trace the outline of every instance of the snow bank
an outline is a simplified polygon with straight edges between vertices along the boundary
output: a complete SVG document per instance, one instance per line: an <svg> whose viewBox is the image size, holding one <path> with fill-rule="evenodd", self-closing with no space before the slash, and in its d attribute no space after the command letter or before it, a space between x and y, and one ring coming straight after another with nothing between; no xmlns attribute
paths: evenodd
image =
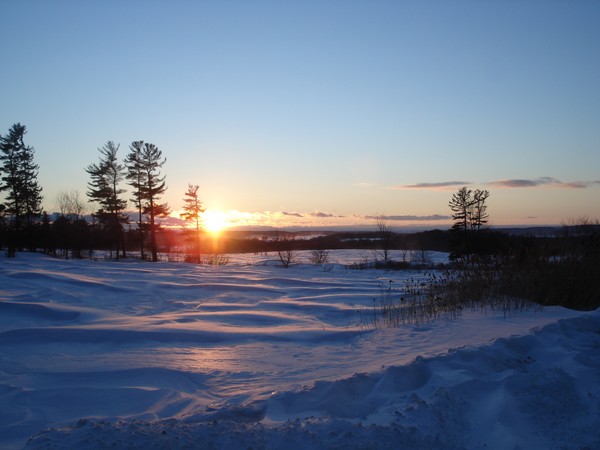
<svg viewBox="0 0 600 450"><path fill-rule="evenodd" d="M526 336L495 340L491 345L479 348L454 350L444 356L421 358L402 366L394 366L373 374L357 374L349 378L330 382L319 382L295 392L277 393L267 400L211 411L177 420L172 419L148 421L82 419L75 424L38 433L29 440L26 448L100 448L111 447L142 448L182 448L200 445L204 448L301 448L310 449L333 448L409 448L413 449L502 448L600 448L600 436L597 427L600 416L600 314L596 313L587 317L559 321Z"/></svg>
<svg viewBox="0 0 600 450"><path fill-rule="evenodd" d="M37 255L20 255L0 268L0 448L192 448L337 448L600 448L600 312L582 313L555 308L520 313L510 318L468 310L457 320L376 331L361 325L361 318L378 294L378 276L394 277L396 285L416 274L345 270L342 265L326 270L307 266L285 269L269 266L200 267L186 264L161 264L60 261Z"/></svg>

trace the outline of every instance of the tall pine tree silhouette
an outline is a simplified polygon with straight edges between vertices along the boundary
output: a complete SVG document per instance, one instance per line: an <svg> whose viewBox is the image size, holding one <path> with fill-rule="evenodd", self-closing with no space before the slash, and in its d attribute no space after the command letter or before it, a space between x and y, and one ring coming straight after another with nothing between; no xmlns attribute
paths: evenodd
<svg viewBox="0 0 600 450"><path fill-rule="evenodd" d="M125 257L125 249L123 225L128 222L128 218L124 212L127 202L120 196L126 191L119 186L125 175L125 167L119 163L117 156L119 145L109 141L102 147L98 149L100 154L98 163L90 164L85 170L90 176L87 194L91 201L98 203L99 207L95 214L115 249L117 259L119 259L119 251Z"/></svg>
<svg viewBox="0 0 600 450"><path fill-rule="evenodd" d="M148 220L147 224L150 232L150 249L153 263L158 261L158 252L156 234L158 226L155 218L168 215L170 211L167 203L159 203L160 197L166 190L165 176L161 175L160 170L166 161L161 152L154 144L135 141L130 148L132 149L126 160L128 172L127 177L134 190L134 198L137 203L139 210ZM138 227L142 225L140 220Z"/></svg>
<svg viewBox="0 0 600 450"><path fill-rule="evenodd" d="M26 127L18 123L12 126L6 136L0 136L0 162L2 175L0 189L7 192L3 206L4 213L9 217L8 256L15 256L17 250L22 250L25 244L31 248L35 247L34 236L34 226L41 216L42 189L39 185L37 179L39 167L34 161L34 148L24 144L24 136L26 132Z"/></svg>

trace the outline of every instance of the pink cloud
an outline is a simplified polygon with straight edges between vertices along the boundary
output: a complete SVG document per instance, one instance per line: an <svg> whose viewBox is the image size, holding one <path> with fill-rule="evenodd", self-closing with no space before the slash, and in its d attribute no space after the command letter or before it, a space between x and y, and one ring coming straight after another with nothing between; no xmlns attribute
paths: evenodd
<svg viewBox="0 0 600 450"><path fill-rule="evenodd" d="M405 185L393 186L389 189L410 189L441 190L463 186L468 185L473 183L466 181L448 181L444 182L429 183L427 182L409 185Z"/></svg>
<svg viewBox="0 0 600 450"><path fill-rule="evenodd" d="M593 181L589 182L585 181L562 182L552 177L541 177L536 179L504 179L495 181L488 183L489 185L501 188L532 188L545 186L549 187L571 189L584 189L596 184L600 184L598 181Z"/></svg>

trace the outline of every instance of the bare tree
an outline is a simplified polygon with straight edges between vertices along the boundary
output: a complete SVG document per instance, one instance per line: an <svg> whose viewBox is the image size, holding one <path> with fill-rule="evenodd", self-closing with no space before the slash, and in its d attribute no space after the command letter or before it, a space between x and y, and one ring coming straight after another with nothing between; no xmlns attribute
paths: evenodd
<svg viewBox="0 0 600 450"><path fill-rule="evenodd" d="M393 245L393 231L383 216L378 216L376 220L376 230L378 241L379 252L385 264L390 261L390 255Z"/></svg>
<svg viewBox="0 0 600 450"><path fill-rule="evenodd" d="M592 218L585 216L579 216L581 217L571 218L562 222L563 234L565 238L590 235L594 232L600 231L600 222L598 219L594 220Z"/></svg>
<svg viewBox="0 0 600 450"><path fill-rule="evenodd" d="M89 229L88 223L84 219L86 205L79 192L75 190L59 192L56 197L56 203L58 207L60 215L51 225L52 233L52 253L55 254L62 250L63 256L68 260L70 251L72 258L82 258L84 246L89 243L88 239Z"/></svg>
<svg viewBox="0 0 600 450"><path fill-rule="evenodd" d="M85 213L85 202L81 197L79 191L73 190L68 191L61 191L56 196L56 202L60 214L72 220L79 220Z"/></svg>
<svg viewBox="0 0 600 450"><path fill-rule="evenodd" d="M295 239L287 233L278 232L275 237L274 243L275 247L279 260L282 264L283 267L287 268L296 261L296 252L294 246Z"/></svg>
<svg viewBox="0 0 600 450"><path fill-rule="evenodd" d="M310 252L310 256L309 258L311 263L315 265L323 265L328 263L329 257L329 251L324 249L315 249Z"/></svg>

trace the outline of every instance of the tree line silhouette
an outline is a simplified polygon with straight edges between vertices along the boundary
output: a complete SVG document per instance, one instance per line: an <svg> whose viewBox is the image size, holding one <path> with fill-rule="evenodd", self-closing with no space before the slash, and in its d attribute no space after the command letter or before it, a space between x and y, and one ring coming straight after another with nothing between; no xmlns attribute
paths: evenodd
<svg viewBox="0 0 600 450"><path fill-rule="evenodd" d="M199 186L190 184L184 195L182 218L193 223L193 229L179 230L177 238L170 230L161 229L158 219L170 213L169 205L160 201L166 190L166 176L160 172L167 160L155 144L133 140L123 161L118 157L119 145L109 141L98 150L98 160L83 168L89 176L85 201L77 191L61 192L57 198L58 212L51 215L42 210L42 189L37 180L39 168L34 159L34 148L25 144L26 126L16 122L5 135L0 135L0 192L4 193L4 199L0 204L0 248L5 248L8 257L14 257L17 251L36 250L66 258L91 257L96 250L109 251L109 257L118 259L127 256L127 252L137 251L143 260L158 261L160 243L163 251L176 245L175 240L185 239L191 244L187 261L203 263L201 252L203 243L202 216L205 210L198 194ZM488 228L487 202L491 194L486 190L472 190L465 186L452 195L448 205L452 213L453 224L450 230L433 230L422 233L395 233L383 217L378 219L372 232L338 232L310 239L295 239L294 233L275 231L271 238L266 232L261 240L232 232L220 242L218 251L222 253L249 252L277 252L289 261L293 251L351 248L372 249L384 268L394 268L398 265L391 258L390 250L438 250L450 253L451 259L469 264L492 256L495 262L507 255L511 261L532 260L529 256L543 254L540 258L554 263L559 258L565 262L568 248L573 261L591 260L590 255L598 255L599 223L581 218L564 227L562 236L551 238L540 236L524 238ZM95 204L96 208L91 217L85 214L87 202ZM135 213L131 212L130 204L134 205Z"/></svg>
<svg viewBox="0 0 600 450"><path fill-rule="evenodd" d="M110 250L117 259L126 256L127 242L137 241L142 258L146 259L146 249L149 249L151 261L158 261L157 233L158 225L156 218L168 215L170 211L168 205L159 201L166 190L165 176L160 173L166 161L161 152L154 144L141 141L133 141L124 162L120 162L117 155L119 145L109 141L99 149L99 161L84 168L90 177L86 194L90 201L98 205L89 222L84 215L85 204L77 192L62 192L57 199L59 210L58 217L52 217L42 209L42 189L37 180L39 167L34 161L34 148L23 143L27 127L18 123L12 126L7 134L0 137L0 190L5 193L4 200L0 205L0 247L7 247L7 256L14 257L17 251L41 249L50 254L75 257L82 257L96 249ZM127 192L122 185L124 181L131 187L132 201L138 213L135 229L125 227L131 224L127 210L128 200L123 196Z"/></svg>
<svg viewBox="0 0 600 450"><path fill-rule="evenodd" d="M94 214L99 226L110 238L117 260L120 253L124 258L126 249L124 238L124 225L129 223L129 217L125 213L128 201L123 197L126 191L121 186L124 179L132 189L132 201L138 212L137 228L141 257L145 260L145 247L146 235L149 234L149 245L152 261L158 261L158 251L156 233L158 225L156 221L157 217L165 216L171 213L168 204L160 202L160 197L166 190L166 177L159 172L166 161L159 149L154 144L135 140L129 147L130 151L127 155L123 164L119 162L117 154L119 145L109 141L99 150L99 161L88 166L85 170L90 176L87 194L91 201L97 203L98 207Z"/></svg>
<svg viewBox="0 0 600 450"><path fill-rule="evenodd" d="M89 177L86 194L88 202L95 204L96 208L91 217L85 214L86 203L77 191L59 193L56 200L59 211L51 216L41 208L42 190L37 181L39 167L34 161L34 148L23 143L27 127L18 123L11 127L6 136L0 136L0 157L1 189L6 192L4 202L0 204L0 247L7 247L7 256L14 257L17 251L38 249L55 256L78 258L91 257L95 250L107 250L111 258L119 259L127 256L127 252L137 248L142 259L158 260L158 239L159 225L156 219L170 214L169 205L159 201L166 190L166 176L160 172L166 161L158 147L149 142L133 141L123 161L119 161L119 145L110 140L98 150L98 160L84 168ZM387 265L391 249L412 247L432 244L410 244L382 220L378 220L376 235L372 237L367 233L353 242L341 238L323 237L312 241L302 240L296 242L293 233L277 232L277 239L263 239L231 238L221 244L220 252L250 251L257 252L275 251L282 255L301 248L315 250L314 246L336 248L377 248ZM455 229L465 233L461 238L465 243L476 228L478 232L487 220L485 202L489 193L476 191L472 200L470 191L463 187L450 203L455 213ZM202 214L205 210L198 196L199 186L190 184L184 195L182 219L193 222L194 230L183 233L193 245L188 261L202 263ZM128 207L130 201L135 208L135 220ZM162 231L162 240L167 246L170 240Z"/></svg>

